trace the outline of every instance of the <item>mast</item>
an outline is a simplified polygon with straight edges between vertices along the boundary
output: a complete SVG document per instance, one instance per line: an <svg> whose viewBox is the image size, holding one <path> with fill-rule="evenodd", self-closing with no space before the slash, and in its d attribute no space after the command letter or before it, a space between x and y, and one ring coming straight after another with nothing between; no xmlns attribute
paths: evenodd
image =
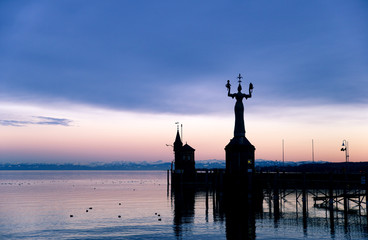
<svg viewBox="0 0 368 240"><path fill-rule="evenodd" d="M284 166L284 139L282 139L282 156L283 168Z"/></svg>
<svg viewBox="0 0 368 240"><path fill-rule="evenodd" d="M314 141L312 138L312 161L314 164Z"/></svg>

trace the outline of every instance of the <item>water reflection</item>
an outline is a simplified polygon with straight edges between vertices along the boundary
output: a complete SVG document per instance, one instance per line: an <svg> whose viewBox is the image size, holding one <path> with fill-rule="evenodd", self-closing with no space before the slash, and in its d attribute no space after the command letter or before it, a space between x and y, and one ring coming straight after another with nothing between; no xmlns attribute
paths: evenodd
<svg viewBox="0 0 368 240"><path fill-rule="evenodd" d="M247 195L236 192L216 191L210 188L166 188L166 172L143 172L87 171L13 172L1 171L0 176L0 239L161 239L307 239L368 239L367 223L366 198L356 193L357 204L350 200L345 203L350 207L345 212L343 199L335 198L332 205L320 201L314 202L313 196L318 195L309 189L305 195L306 203L303 207L303 193L299 190L279 190L279 212L275 216L274 189L264 193L264 199L258 204L249 204ZM342 192L320 191L318 196L340 196ZM87 207L93 207L93 211L85 212ZM70 218L71 213L74 217Z"/></svg>
<svg viewBox="0 0 368 240"><path fill-rule="evenodd" d="M204 189L187 186L181 186L172 189L173 215L173 224L175 236L179 238L183 237L183 233L190 231L195 220L196 206L196 200L200 200L205 207L205 218L206 222L212 221L214 222L218 222L226 225L226 239L255 239L255 209L251 205L245 204L244 200L247 199L239 192L235 193L215 191L211 189ZM211 214L214 219L208 219Z"/></svg>
<svg viewBox="0 0 368 240"><path fill-rule="evenodd" d="M225 198L224 205L226 221L226 235L227 239L255 239L256 235L255 216L255 210L254 205L250 202L248 202L246 196L238 192L229 193L231 192L225 192Z"/></svg>
<svg viewBox="0 0 368 240"><path fill-rule="evenodd" d="M186 227L191 223L193 223L194 219L195 200L195 196L196 192L194 188L189 188L191 187L186 188L175 188L172 192L174 198L174 202L173 225L175 234L177 237L181 237L183 231L187 231L191 229L182 229Z"/></svg>
<svg viewBox="0 0 368 240"><path fill-rule="evenodd" d="M346 211L340 210L335 207L338 203L334 203L334 208L324 208L316 206L313 201L313 195L304 195L305 199L301 199L303 193L293 192L280 193L278 205L275 206L275 196L265 194L265 199L249 201L247 196L239 191L218 191L208 188L198 188L187 186L181 186L176 188L171 189L171 196L173 215L173 228L175 235L178 239L185 238L200 221L199 218L203 217L207 223L212 221L222 224L225 228L225 235L226 239L264 239L273 238L296 239L300 238L309 239L323 238L328 239L350 239L354 238L361 239L368 238L367 221L367 215L365 209L360 209L360 215L358 211ZM302 204L304 200L306 204Z"/></svg>

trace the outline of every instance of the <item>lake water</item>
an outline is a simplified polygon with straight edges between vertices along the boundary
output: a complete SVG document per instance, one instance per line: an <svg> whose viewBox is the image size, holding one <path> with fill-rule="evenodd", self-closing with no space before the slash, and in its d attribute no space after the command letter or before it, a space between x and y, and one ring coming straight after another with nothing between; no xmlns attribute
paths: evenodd
<svg viewBox="0 0 368 240"><path fill-rule="evenodd" d="M260 239L368 239L367 217L364 209L362 216L355 212L349 214L346 219L342 213L337 211L332 219L327 210L314 208L310 199L308 209L308 217L303 217L301 208L295 200L295 194L288 195L282 203L280 217L276 220L265 198L262 211L236 221L228 216L221 205L221 196L211 191L186 191L185 194L173 191L167 187L165 171L0 171L0 239L235 239L239 238Z"/></svg>

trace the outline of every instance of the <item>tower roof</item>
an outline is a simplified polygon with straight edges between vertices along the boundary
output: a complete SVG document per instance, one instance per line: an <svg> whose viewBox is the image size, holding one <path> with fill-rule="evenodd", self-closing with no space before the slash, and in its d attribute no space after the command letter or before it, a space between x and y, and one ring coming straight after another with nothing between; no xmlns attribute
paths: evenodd
<svg viewBox="0 0 368 240"><path fill-rule="evenodd" d="M177 143L183 144L182 143L181 138L179 132L179 130L177 130L177 132L174 144Z"/></svg>
<svg viewBox="0 0 368 240"><path fill-rule="evenodd" d="M182 151L194 151L196 150L187 144L186 144L182 147Z"/></svg>
<svg viewBox="0 0 368 240"><path fill-rule="evenodd" d="M177 130L177 132L174 144L173 143L174 147L174 151L178 151L182 148L183 144L180 137L179 130Z"/></svg>

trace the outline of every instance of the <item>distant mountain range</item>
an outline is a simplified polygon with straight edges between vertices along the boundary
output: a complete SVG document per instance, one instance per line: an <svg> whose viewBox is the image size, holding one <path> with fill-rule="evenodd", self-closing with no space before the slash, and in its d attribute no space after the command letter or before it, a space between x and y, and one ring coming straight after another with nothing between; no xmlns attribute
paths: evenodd
<svg viewBox="0 0 368 240"><path fill-rule="evenodd" d="M171 168L171 162L157 161L155 162L114 162L110 163L96 162L85 164L80 164L66 163L62 164L42 163L0 163L0 170L136 170L167 170ZM349 172L350 173L368 173L368 162L351 162L347 163L343 162L337 162L339 163L321 161L315 162L310 161L292 162L286 162L258 159L257 158L255 166L257 172L273 172L277 171L282 172L314 172L337 173ZM224 169L226 166L224 160L217 160L202 160L196 161L196 169Z"/></svg>
<svg viewBox="0 0 368 240"><path fill-rule="evenodd" d="M114 162L108 163L100 162L96 162L85 164L80 164L66 163L62 164L46 163L6 163L0 164L0 170L166 170L171 168L171 162L156 161L154 162ZM289 167L294 167L299 166L305 164L311 164L311 161L295 162L287 162L283 163L279 161L266 160L260 159L256 159L256 168L266 168ZM211 160L202 160L196 161L196 168L203 168L207 169L220 168L225 168L225 160L220 160L213 159ZM326 162L320 161L314 163L317 164L328 163Z"/></svg>

